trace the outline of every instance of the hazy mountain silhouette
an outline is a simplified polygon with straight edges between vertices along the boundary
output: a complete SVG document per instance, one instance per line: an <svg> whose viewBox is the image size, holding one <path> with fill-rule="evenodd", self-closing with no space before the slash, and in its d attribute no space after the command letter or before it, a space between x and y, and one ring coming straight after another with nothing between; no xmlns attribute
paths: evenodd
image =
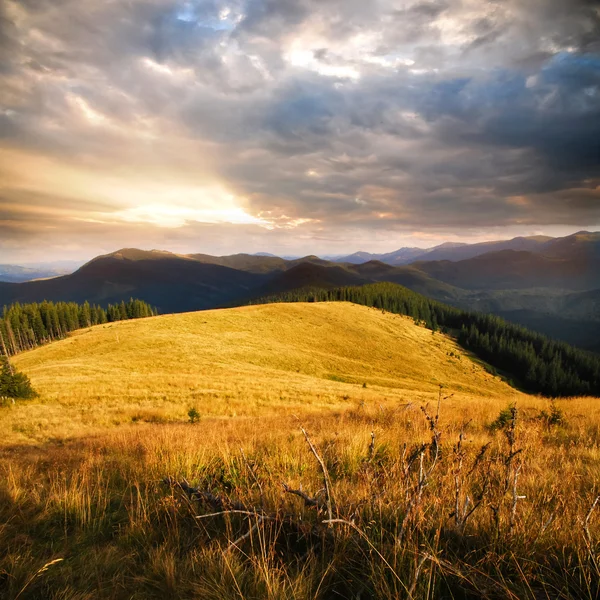
<svg viewBox="0 0 600 600"><path fill-rule="evenodd" d="M382 281L397 283L427 296L465 308L495 313L548 334L590 348L597 346L595 323L600 323L600 233L579 232L563 238L517 238L504 242L470 245L447 244L437 247L437 253L478 252L484 248L502 249L463 260L423 260L399 267L376 259L360 263L329 261L313 256L289 260L275 256L240 254L218 257L202 254L181 255L163 251L148 251L129 248L95 258L70 275L23 283L0 283L0 304L49 300L88 301L105 305L136 297L156 306L162 313L188 311L244 303L251 299L307 287L328 288ZM530 250L505 249L505 245L534 248ZM405 256L415 249L406 249Z"/></svg>
<svg viewBox="0 0 600 600"><path fill-rule="evenodd" d="M488 253L474 258L455 262L449 261L417 262L413 266L435 278L455 286L467 289L517 289L542 287L571 290L587 290L600 287L600 257L583 259L577 256L547 256L524 251L505 250L498 252Z"/></svg>
<svg viewBox="0 0 600 600"><path fill-rule="evenodd" d="M428 249L405 247L390 253L382 254L372 254L365 252L358 252L348 256L336 259L337 262L351 262L356 264L373 260L379 260L391 265L403 265L412 263L416 261L434 261L443 260L458 261L476 257L489 252L495 252L503 250L520 250L535 251L554 238L543 236L534 236L532 237L517 237L510 240L497 241L469 244L447 242Z"/></svg>
<svg viewBox="0 0 600 600"><path fill-rule="evenodd" d="M28 266L5 264L0 264L0 282L13 282L18 283L37 279L53 277L67 273L69 269L62 267L49 265L47 266L42 265L38 266Z"/></svg>
<svg viewBox="0 0 600 600"><path fill-rule="evenodd" d="M31 302L45 300L82 302L86 300L102 304L117 302L130 297L144 299L164 312L179 312L213 307L247 295L249 291L264 281L262 275L213 264L207 264L186 257L164 252L125 249L115 253L95 258L72 274L48 280L16 284L0 283L0 301L4 304L18 301Z"/></svg>
<svg viewBox="0 0 600 600"><path fill-rule="evenodd" d="M18 265L0 264L0 282L19 282L30 281L30 280L49 276L46 272L24 267Z"/></svg>

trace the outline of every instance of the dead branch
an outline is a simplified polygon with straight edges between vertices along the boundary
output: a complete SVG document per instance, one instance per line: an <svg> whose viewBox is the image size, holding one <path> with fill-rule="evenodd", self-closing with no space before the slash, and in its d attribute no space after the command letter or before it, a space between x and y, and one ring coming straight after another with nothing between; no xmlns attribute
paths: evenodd
<svg viewBox="0 0 600 600"><path fill-rule="evenodd" d="M230 544L227 549L227 552L235 548L239 550L239 545L244 541L252 536L252 535L258 528L262 523L264 519L263 517L258 517L257 522L251 527L247 533L241 536Z"/></svg>
<svg viewBox="0 0 600 600"><path fill-rule="evenodd" d="M424 565L427 560L431 560L431 558L428 554L424 554L421 558L416 568L412 584L408 591L409 598L412 598L417 586L420 574L421 571Z"/></svg>
<svg viewBox="0 0 600 600"><path fill-rule="evenodd" d="M522 467L522 463L516 466L513 477L512 494L512 504L509 525L509 534L512 534L514 527L516 515L517 505L518 500L524 499L527 497L523 495L518 495L517 486L518 478Z"/></svg>
<svg viewBox="0 0 600 600"><path fill-rule="evenodd" d="M326 498L326 504L328 517L328 521L333 519L332 501L331 487L329 475L325 464L317 451L305 429L301 426L301 430L311 451L315 457L321 468L323 475Z"/></svg>
<svg viewBox="0 0 600 600"><path fill-rule="evenodd" d="M312 498L300 489L293 489L289 487L286 483L282 483L282 486L285 492L290 494L295 495L303 499L306 506L315 507L318 509L322 508L323 504L316 498Z"/></svg>
<svg viewBox="0 0 600 600"><path fill-rule="evenodd" d="M251 536L257 529L266 522L272 522L284 527L288 534L292 532L300 538L305 539L312 538L317 543L322 543L324 532L322 522L312 523L305 523L298 519L297 515L278 511L268 513L262 508L251 507L225 497L219 496L192 486L185 480L180 482L168 477L162 480L164 484L181 489L190 500L196 500L214 508L216 512L194 516L196 520L201 520L218 517L237 515L249 519L256 519L256 523L244 534L228 545L227 551L237 547Z"/></svg>
<svg viewBox="0 0 600 600"><path fill-rule="evenodd" d="M229 499L229 498L216 495L210 492L190 485L185 479L180 482L168 477L163 480L164 483L172 487L178 487L187 494L190 499L195 499L203 502L215 510L224 512L239 511L251 512L256 514L260 514L260 509L246 507L243 503Z"/></svg>
<svg viewBox="0 0 600 600"><path fill-rule="evenodd" d="M194 516L197 519L203 519L234 514L237 514L245 516L259 516L263 519L268 520L277 520L274 516L267 515L262 513L258 511L244 510L227 510L223 511Z"/></svg>

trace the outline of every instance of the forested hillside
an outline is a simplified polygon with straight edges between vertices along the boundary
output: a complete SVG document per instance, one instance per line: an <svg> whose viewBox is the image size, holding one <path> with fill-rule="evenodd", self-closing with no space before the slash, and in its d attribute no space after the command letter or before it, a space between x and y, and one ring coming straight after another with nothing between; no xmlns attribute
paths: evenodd
<svg viewBox="0 0 600 600"><path fill-rule="evenodd" d="M356 287L345 287L327 290L319 289L303 289L261 299L260 302L347 301L374 307L412 317L434 331L439 329L450 330L457 335L459 343L496 368L502 370L508 377L528 391L540 393L551 396L600 395L600 356L577 349L563 342L555 341L495 316L457 309L427 298L399 285L387 283L379 283Z"/></svg>
<svg viewBox="0 0 600 600"><path fill-rule="evenodd" d="M56 339L61 339L68 333L77 329L109 322L153 316L157 312L148 304L140 300L132 300L113 305L109 304L107 309L86 302L82 304L62 302L48 302L25 304L16 303L4 308L0 324L0 354L10 356Z"/></svg>

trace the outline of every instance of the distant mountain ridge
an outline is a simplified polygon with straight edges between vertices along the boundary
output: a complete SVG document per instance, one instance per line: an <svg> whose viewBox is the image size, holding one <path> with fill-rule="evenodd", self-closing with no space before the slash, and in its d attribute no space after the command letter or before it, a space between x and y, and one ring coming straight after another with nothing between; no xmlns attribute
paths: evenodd
<svg viewBox="0 0 600 600"><path fill-rule="evenodd" d="M54 265L50 263L46 265L42 264L29 266L6 264L0 264L0 282L7 282L20 283L33 280L59 276L69 272L69 268L64 266L60 266L60 263ZM77 267L73 266L73 269Z"/></svg>
<svg viewBox="0 0 600 600"><path fill-rule="evenodd" d="M72 274L48 280L19 283L0 283L0 303L31 302L45 300L82 302L86 300L100 304L112 303L131 297L144 299L164 312L178 312L208 308L243 301L260 295L310 286L317 287L335 287L381 281L391 281L399 283L413 283L418 289L436 296L455 297L451 286L433 280L426 274L409 267L393 267L380 262L372 262L360 265L332 263L314 255L292 260L243 254L219 257L200 254L184 255L159 250L148 251L131 248L124 248L113 253L96 257Z"/></svg>
<svg viewBox="0 0 600 600"><path fill-rule="evenodd" d="M181 312L243 304L261 297L303 288L326 289L386 281L399 284L424 295L459 307L494 313L588 348L597 349L600 335L600 233L579 232L563 238L516 238L507 241L470 245L443 244L425 254L428 259L397 265L379 259L360 262L326 260L313 255L295 259L287 259L274 256L239 254L218 257L204 254L178 254L162 250L143 250L128 248L94 258L70 275L22 283L0 282L0 306L16 302L59 301L89 302L104 305L135 297L145 301L163 312ZM438 256L453 256L477 253L486 248L494 249L462 260L427 260ZM403 260L417 249L396 251L396 260Z"/></svg>
<svg viewBox="0 0 600 600"><path fill-rule="evenodd" d="M373 254L366 252L359 252L343 257L337 258L335 262L350 262L355 263L366 262L370 260L378 260L393 265L409 264L416 261L431 260L431 261L444 260L457 261L476 257L486 253L504 250L525 250L535 252L540 250L553 241L557 239L546 236L531 236L529 237L518 237L508 240L486 242L470 244L447 242L431 248L425 249L413 247L403 247L393 252L381 254Z"/></svg>
<svg viewBox="0 0 600 600"><path fill-rule="evenodd" d="M10 282L14 282L16 283L38 278L42 276L41 272L34 269L23 267L18 265L0 264L0 281Z"/></svg>

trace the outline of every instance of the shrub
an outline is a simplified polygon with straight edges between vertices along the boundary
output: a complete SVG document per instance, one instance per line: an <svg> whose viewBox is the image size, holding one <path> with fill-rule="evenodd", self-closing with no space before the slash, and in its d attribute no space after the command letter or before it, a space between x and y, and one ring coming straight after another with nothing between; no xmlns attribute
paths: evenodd
<svg viewBox="0 0 600 600"><path fill-rule="evenodd" d="M510 406L506 408L501 410L497 418L488 426L491 431L504 430L513 420L515 414L516 408L515 404L511 404Z"/></svg>
<svg viewBox="0 0 600 600"><path fill-rule="evenodd" d="M200 414L196 408L192 407L193 408L190 408L187 414L188 414L189 420L191 424L197 423L200 419Z"/></svg>
<svg viewBox="0 0 600 600"><path fill-rule="evenodd" d="M565 424L565 420L563 412L556 404L555 400L553 398L550 403L550 411L548 412L544 410L540 411L540 419L544 421L548 426L557 426Z"/></svg>
<svg viewBox="0 0 600 600"><path fill-rule="evenodd" d="M31 385L29 378L24 374L17 371L13 368L6 357L0 357L0 397L7 397L13 399L30 399L37 396Z"/></svg>

